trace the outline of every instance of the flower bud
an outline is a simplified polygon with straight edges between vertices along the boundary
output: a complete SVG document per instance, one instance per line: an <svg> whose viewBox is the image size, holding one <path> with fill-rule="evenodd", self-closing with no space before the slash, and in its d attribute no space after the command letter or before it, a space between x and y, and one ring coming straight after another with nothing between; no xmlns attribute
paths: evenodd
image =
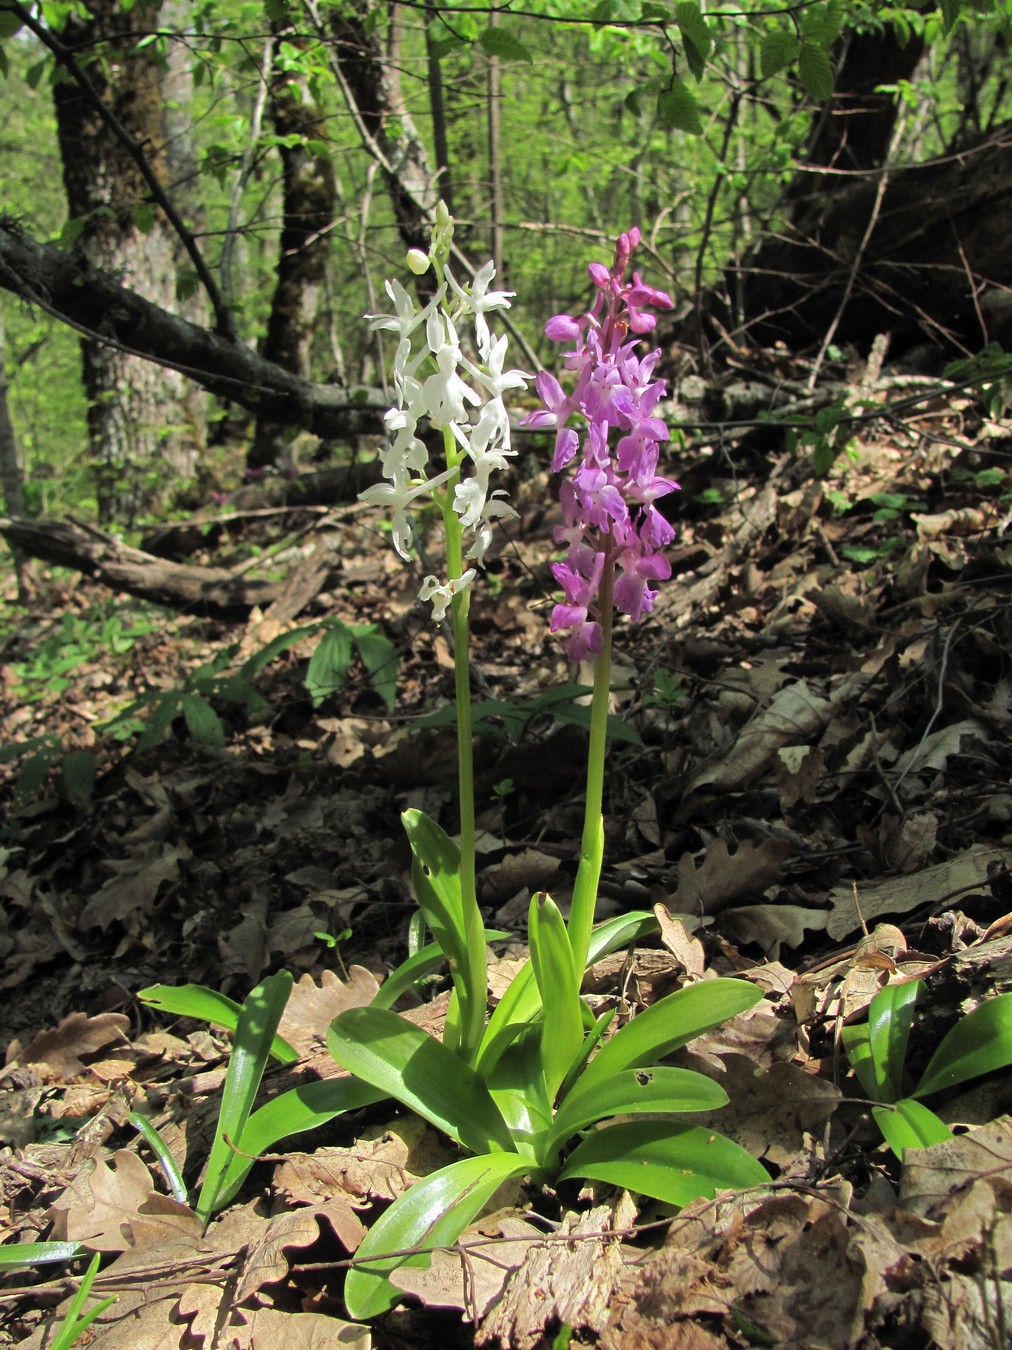
<svg viewBox="0 0 1012 1350"><path fill-rule="evenodd" d="M429 268L430 264L430 259L428 255L421 250L416 248L411 248L406 255L406 264L409 270L414 274L420 276L424 274Z"/></svg>

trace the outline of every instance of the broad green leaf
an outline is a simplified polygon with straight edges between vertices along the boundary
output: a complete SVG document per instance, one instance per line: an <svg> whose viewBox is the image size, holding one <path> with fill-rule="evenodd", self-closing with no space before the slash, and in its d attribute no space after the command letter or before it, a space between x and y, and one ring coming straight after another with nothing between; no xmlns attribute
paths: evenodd
<svg viewBox="0 0 1012 1350"><path fill-rule="evenodd" d="M879 1100L879 1088L870 1050L870 1029L867 1022L842 1026L841 1037L850 1065L856 1076L866 1097L873 1102Z"/></svg>
<svg viewBox="0 0 1012 1350"><path fill-rule="evenodd" d="M136 1112L130 1112L126 1121L138 1130L154 1154L170 1188L174 1199L183 1204L188 1204L188 1192L178 1167L164 1141L150 1122Z"/></svg>
<svg viewBox="0 0 1012 1350"><path fill-rule="evenodd" d="M827 48L839 37L843 19L843 11L840 0L824 0L824 2L806 8L802 13L801 22L803 37L807 40L818 43Z"/></svg>
<svg viewBox="0 0 1012 1350"><path fill-rule="evenodd" d="M683 39L686 58L690 71L698 81L702 76L706 59L709 55L712 47L712 39L699 5L692 0L685 0L675 6L675 18Z"/></svg>
<svg viewBox="0 0 1012 1350"><path fill-rule="evenodd" d="M97 762L95 754L89 750L75 750L64 756L61 767L64 786L68 798L73 804L91 800L93 793L96 775Z"/></svg>
<svg viewBox="0 0 1012 1350"><path fill-rule="evenodd" d="M495 1148L514 1149L507 1126L483 1082L460 1058L433 1037L389 1010L372 1007L350 1009L336 1017L327 1034L327 1044L335 1060L352 1074L398 1100L476 1154Z"/></svg>
<svg viewBox="0 0 1012 1350"><path fill-rule="evenodd" d="M614 1116L629 1114L709 1111L727 1105L728 1095L719 1084L699 1073L689 1070L661 1066L625 1070L592 1084L585 1090L580 1081L558 1109L548 1145L549 1153L557 1151L573 1135L590 1125Z"/></svg>
<svg viewBox="0 0 1012 1350"><path fill-rule="evenodd" d="M711 1028L752 1007L762 1000L762 991L742 980L720 978L703 982L675 991L635 1017L617 1032L600 1050L580 1079L581 1088L597 1083L625 1069L651 1066L657 1061Z"/></svg>
<svg viewBox="0 0 1012 1350"><path fill-rule="evenodd" d="M237 1026L241 1009L238 1003L217 991L194 984L176 986L156 985L140 991L137 996L141 1001L158 1010L207 1022L233 1032ZM283 1037L276 1035L272 1041L271 1055L282 1063L293 1063L298 1060L298 1053Z"/></svg>
<svg viewBox="0 0 1012 1350"><path fill-rule="evenodd" d="M305 679L305 686L315 707L319 707L329 696L342 687L346 679L352 656L352 641L350 632L345 625L337 623L326 630L310 658Z"/></svg>
<svg viewBox="0 0 1012 1350"><path fill-rule="evenodd" d="M530 1164L513 1153L464 1158L424 1178L409 1189L375 1223L355 1253L354 1263L346 1279L344 1295L348 1315L357 1322L374 1318L394 1306L403 1295L389 1283L388 1274L403 1265L428 1266L433 1248L451 1245L481 1211L504 1182L525 1174ZM384 1255L417 1247L430 1249L411 1257Z"/></svg>
<svg viewBox="0 0 1012 1350"><path fill-rule="evenodd" d="M623 1123L595 1131L569 1155L559 1180L575 1178L601 1181L681 1207L698 1198L711 1198L720 1189L745 1189L768 1184L769 1176L760 1163L732 1140L699 1126L681 1125L666 1121L649 1120Z"/></svg>
<svg viewBox="0 0 1012 1350"><path fill-rule="evenodd" d="M533 56L527 47L507 29L498 26L485 28L478 36L478 43L488 55L506 60L523 61L533 65Z"/></svg>
<svg viewBox="0 0 1012 1350"><path fill-rule="evenodd" d="M798 66L801 82L808 95L816 102L824 102L832 96L834 84L834 77L830 58L827 52L822 46L806 41L801 44L798 61Z"/></svg>
<svg viewBox="0 0 1012 1350"><path fill-rule="evenodd" d="M397 649L387 636L378 630L375 625L355 629L354 641L359 656L368 673L372 687L390 710L394 708L396 701L399 660Z"/></svg>
<svg viewBox="0 0 1012 1350"><path fill-rule="evenodd" d="M879 1093L878 1100L885 1103L894 1102L902 1095L902 1076L910 1030L914 1016L915 1006L921 987L920 981L900 984L888 984L881 989L869 1005L869 1047Z"/></svg>
<svg viewBox="0 0 1012 1350"><path fill-rule="evenodd" d="M270 1054L272 1042L292 988L293 978L289 972L281 971L261 982L245 999L239 1015L232 1052L229 1060L215 1135L196 1209L197 1215L205 1225L220 1204L221 1187L234 1156L234 1149L239 1146Z"/></svg>
<svg viewBox="0 0 1012 1350"><path fill-rule="evenodd" d="M785 29L777 29L765 34L760 49L760 70L763 78L770 78L795 60L800 50L800 43L795 34Z"/></svg>
<svg viewBox="0 0 1012 1350"><path fill-rule="evenodd" d="M242 1153L234 1153L219 1188L219 1208L234 1198L259 1155L273 1150L279 1141L323 1125L336 1116L384 1100L388 1094L353 1077L341 1077L310 1082L282 1093L252 1113L238 1142Z"/></svg>
<svg viewBox="0 0 1012 1350"><path fill-rule="evenodd" d="M570 940L561 914L552 898L541 893L532 898L529 910L529 930L532 963L544 1010L540 1033L541 1063L548 1100L552 1102L581 1049L584 1039L579 987Z"/></svg>
<svg viewBox="0 0 1012 1350"><path fill-rule="evenodd" d="M545 1077L542 1055L542 1036L545 1023L536 1022L519 1029L515 1038L484 1078L491 1096L507 1125L515 1148L540 1163L544 1142L552 1124L552 1103Z"/></svg>
<svg viewBox="0 0 1012 1350"><path fill-rule="evenodd" d="M940 0L940 8L943 18L943 31L946 35L951 31L961 14L963 7L962 0Z"/></svg>
<svg viewBox="0 0 1012 1350"><path fill-rule="evenodd" d="M444 953L437 943L430 943L420 949L393 970L371 1002L371 1006L390 1008L397 999L420 980L438 970L446 960ZM502 930L485 930L483 935L485 943L512 938L512 934ZM417 917L424 923L424 916L418 913Z"/></svg>
<svg viewBox="0 0 1012 1350"><path fill-rule="evenodd" d="M16 16L13 12L6 10L0 10L0 39L6 39L15 35L22 28L22 20Z"/></svg>
<svg viewBox="0 0 1012 1350"><path fill-rule="evenodd" d="M461 891L459 849L440 827L420 811L411 809L401 815L412 853L412 878L417 902L435 939L448 959L458 1003L455 1022L459 1028L459 1052L464 1059L471 1060L483 1036L487 1001L487 969L483 927L480 913L473 899L466 905Z"/></svg>
<svg viewBox="0 0 1012 1350"><path fill-rule="evenodd" d="M945 1036L930 1060L913 1096L918 1098L1012 1064L1012 993L1006 993L986 1000L958 1022Z"/></svg>
<svg viewBox="0 0 1012 1350"><path fill-rule="evenodd" d="M685 132L692 135L701 135L703 130L696 98L684 81L674 77L669 88L662 91L658 97L658 113L665 126Z"/></svg>
<svg viewBox="0 0 1012 1350"><path fill-rule="evenodd" d="M317 631L319 624L310 624L293 629L277 635L262 648L250 655L242 664L239 674L248 682L277 656L297 643L300 639Z"/></svg>
<svg viewBox="0 0 1012 1350"><path fill-rule="evenodd" d="M902 1162L906 1148L921 1148L953 1138L951 1130L929 1109L913 1099L905 1099L890 1105L872 1107L872 1114L887 1144L895 1156Z"/></svg>
<svg viewBox="0 0 1012 1350"><path fill-rule="evenodd" d="M190 734L197 743L215 749L219 749L225 744L225 734L224 727L218 715L211 706L200 694L188 691L182 694L182 709L185 721Z"/></svg>
<svg viewBox="0 0 1012 1350"><path fill-rule="evenodd" d="M41 1241L7 1243L0 1245L0 1271L4 1271L54 1263L62 1263L73 1259L83 1251L82 1244L74 1242Z"/></svg>

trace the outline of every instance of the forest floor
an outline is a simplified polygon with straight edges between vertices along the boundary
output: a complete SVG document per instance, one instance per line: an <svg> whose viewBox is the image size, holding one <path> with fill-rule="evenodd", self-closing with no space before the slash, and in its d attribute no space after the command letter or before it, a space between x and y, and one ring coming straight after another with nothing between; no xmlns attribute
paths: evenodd
<svg viewBox="0 0 1012 1350"><path fill-rule="evenodd" d="M371 1329L342 1323L342 1271L372 1216L447 1155L436 1133L384 1105L341 1119L257 1164L239 1201L202 1232L191 1210L174 1200L127 1115L138 1110L160 1131L191 1187L209 1150L229 1049L227 1034L155 1012L136 997L149 985L202 982L241 1000L263 974L286 966L298 981L281 1029L303 1057L299 1067L269 1070L267 1092L334 1071L323 1037L337 1011L366 1002L405 953L413 903L400 811L418 806L454 830L452 655L415 600L417 587L364 507L241 516L190 560L226 565L262 549L264 567L297 568L318 542L332 559L327 586L297 619L380 625L402 657L394 713L354 661L342 686L314 703L303 682L317 633L280 652L252 681L262 700L230 697L223 679L278 634L262 613L236 624L170 615L114 596L80 577L33 566L34 598L14 616L0 652L9 815L0 840L0 1035L9 1048L0 1088L0 1242L63 1239L106 1254L93 1292L117 1298L88 1331L93 1348L325 1346L686 1347L773 1345L836 1347L1007 1346L1012 1326L1012 1077L996 1072L930 1102L957 1135L898 1163L883 1145L839 1046L839 1025L860 1015L886 977L926 976L908 1059L915 1078L944 1033L987 995L1012 989L1012 544L1008 537L1012 434L965 393L868 420L825 476L815 476L811 458L696 433L680 465L674 576L639 629L620 628L606 802L607 844L598 916L658 907L659 939L592 969L584 990L626 1017L683 983L733 973L763 989L758 1008L698 1039L676 1060L720 1080L731 1099L712 1124L764 1161L770 1190L695 1202L679 1213L601 1188L509 1196L427 1270L403 1273L408 1304ZM519 459L521 519L497 545L473 605L480 900L489 925L517 935L493 948L492 997L517 967L531 891L569 900L580 836L585 707L549 623L555 508L549 478L526 450ZM0 1345L46 1346L78 1282L60 1265L0 1281ZM171 703L165 738L143 750L129 721L118 741L102 727L143 696L151 719L164 692L205 693L226 735L195 700ZM429 1025L446 999L438 982L411 1015ZM912 392L882 387L869 406ZM230 664L209 666L232 643Z"/></svg>

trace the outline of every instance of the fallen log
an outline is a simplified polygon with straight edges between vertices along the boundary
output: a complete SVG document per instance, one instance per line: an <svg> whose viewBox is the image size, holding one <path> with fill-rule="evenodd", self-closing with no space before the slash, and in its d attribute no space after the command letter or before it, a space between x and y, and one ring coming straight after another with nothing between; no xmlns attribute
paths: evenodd
<svg viewBox="0 0 1012 1350"><path fill-rule="evenodd" d="M255 607L267 607L283 596L289 581L254 580L229 569L172 562L131 547L102 532L63 521L14 518L0 520L0 535L24 555L79 572L98 581L112 589L178 611L223 618L242 618Z"/></svg>

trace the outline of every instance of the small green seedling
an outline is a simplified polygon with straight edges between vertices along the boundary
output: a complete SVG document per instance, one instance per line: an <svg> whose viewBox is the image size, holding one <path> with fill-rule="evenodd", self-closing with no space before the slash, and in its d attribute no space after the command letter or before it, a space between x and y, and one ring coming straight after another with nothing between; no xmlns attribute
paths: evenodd
<svg viewBox="0 0 1012 1350"><path fill-rule="evenodd" d="M918 981L887 984L870 1002L867 1021L843 1027L842 1040L851 1065L865 1094L875 1104L871 1112L889 1148L902 1163L906 1149L924 1147L953 1137L947 1125L918 1099L1012 1064L1012 992L988 999L956 1023L937 1047L914 1091L905 1093L904 1065L916 1003L923 985Z"/></svg>

